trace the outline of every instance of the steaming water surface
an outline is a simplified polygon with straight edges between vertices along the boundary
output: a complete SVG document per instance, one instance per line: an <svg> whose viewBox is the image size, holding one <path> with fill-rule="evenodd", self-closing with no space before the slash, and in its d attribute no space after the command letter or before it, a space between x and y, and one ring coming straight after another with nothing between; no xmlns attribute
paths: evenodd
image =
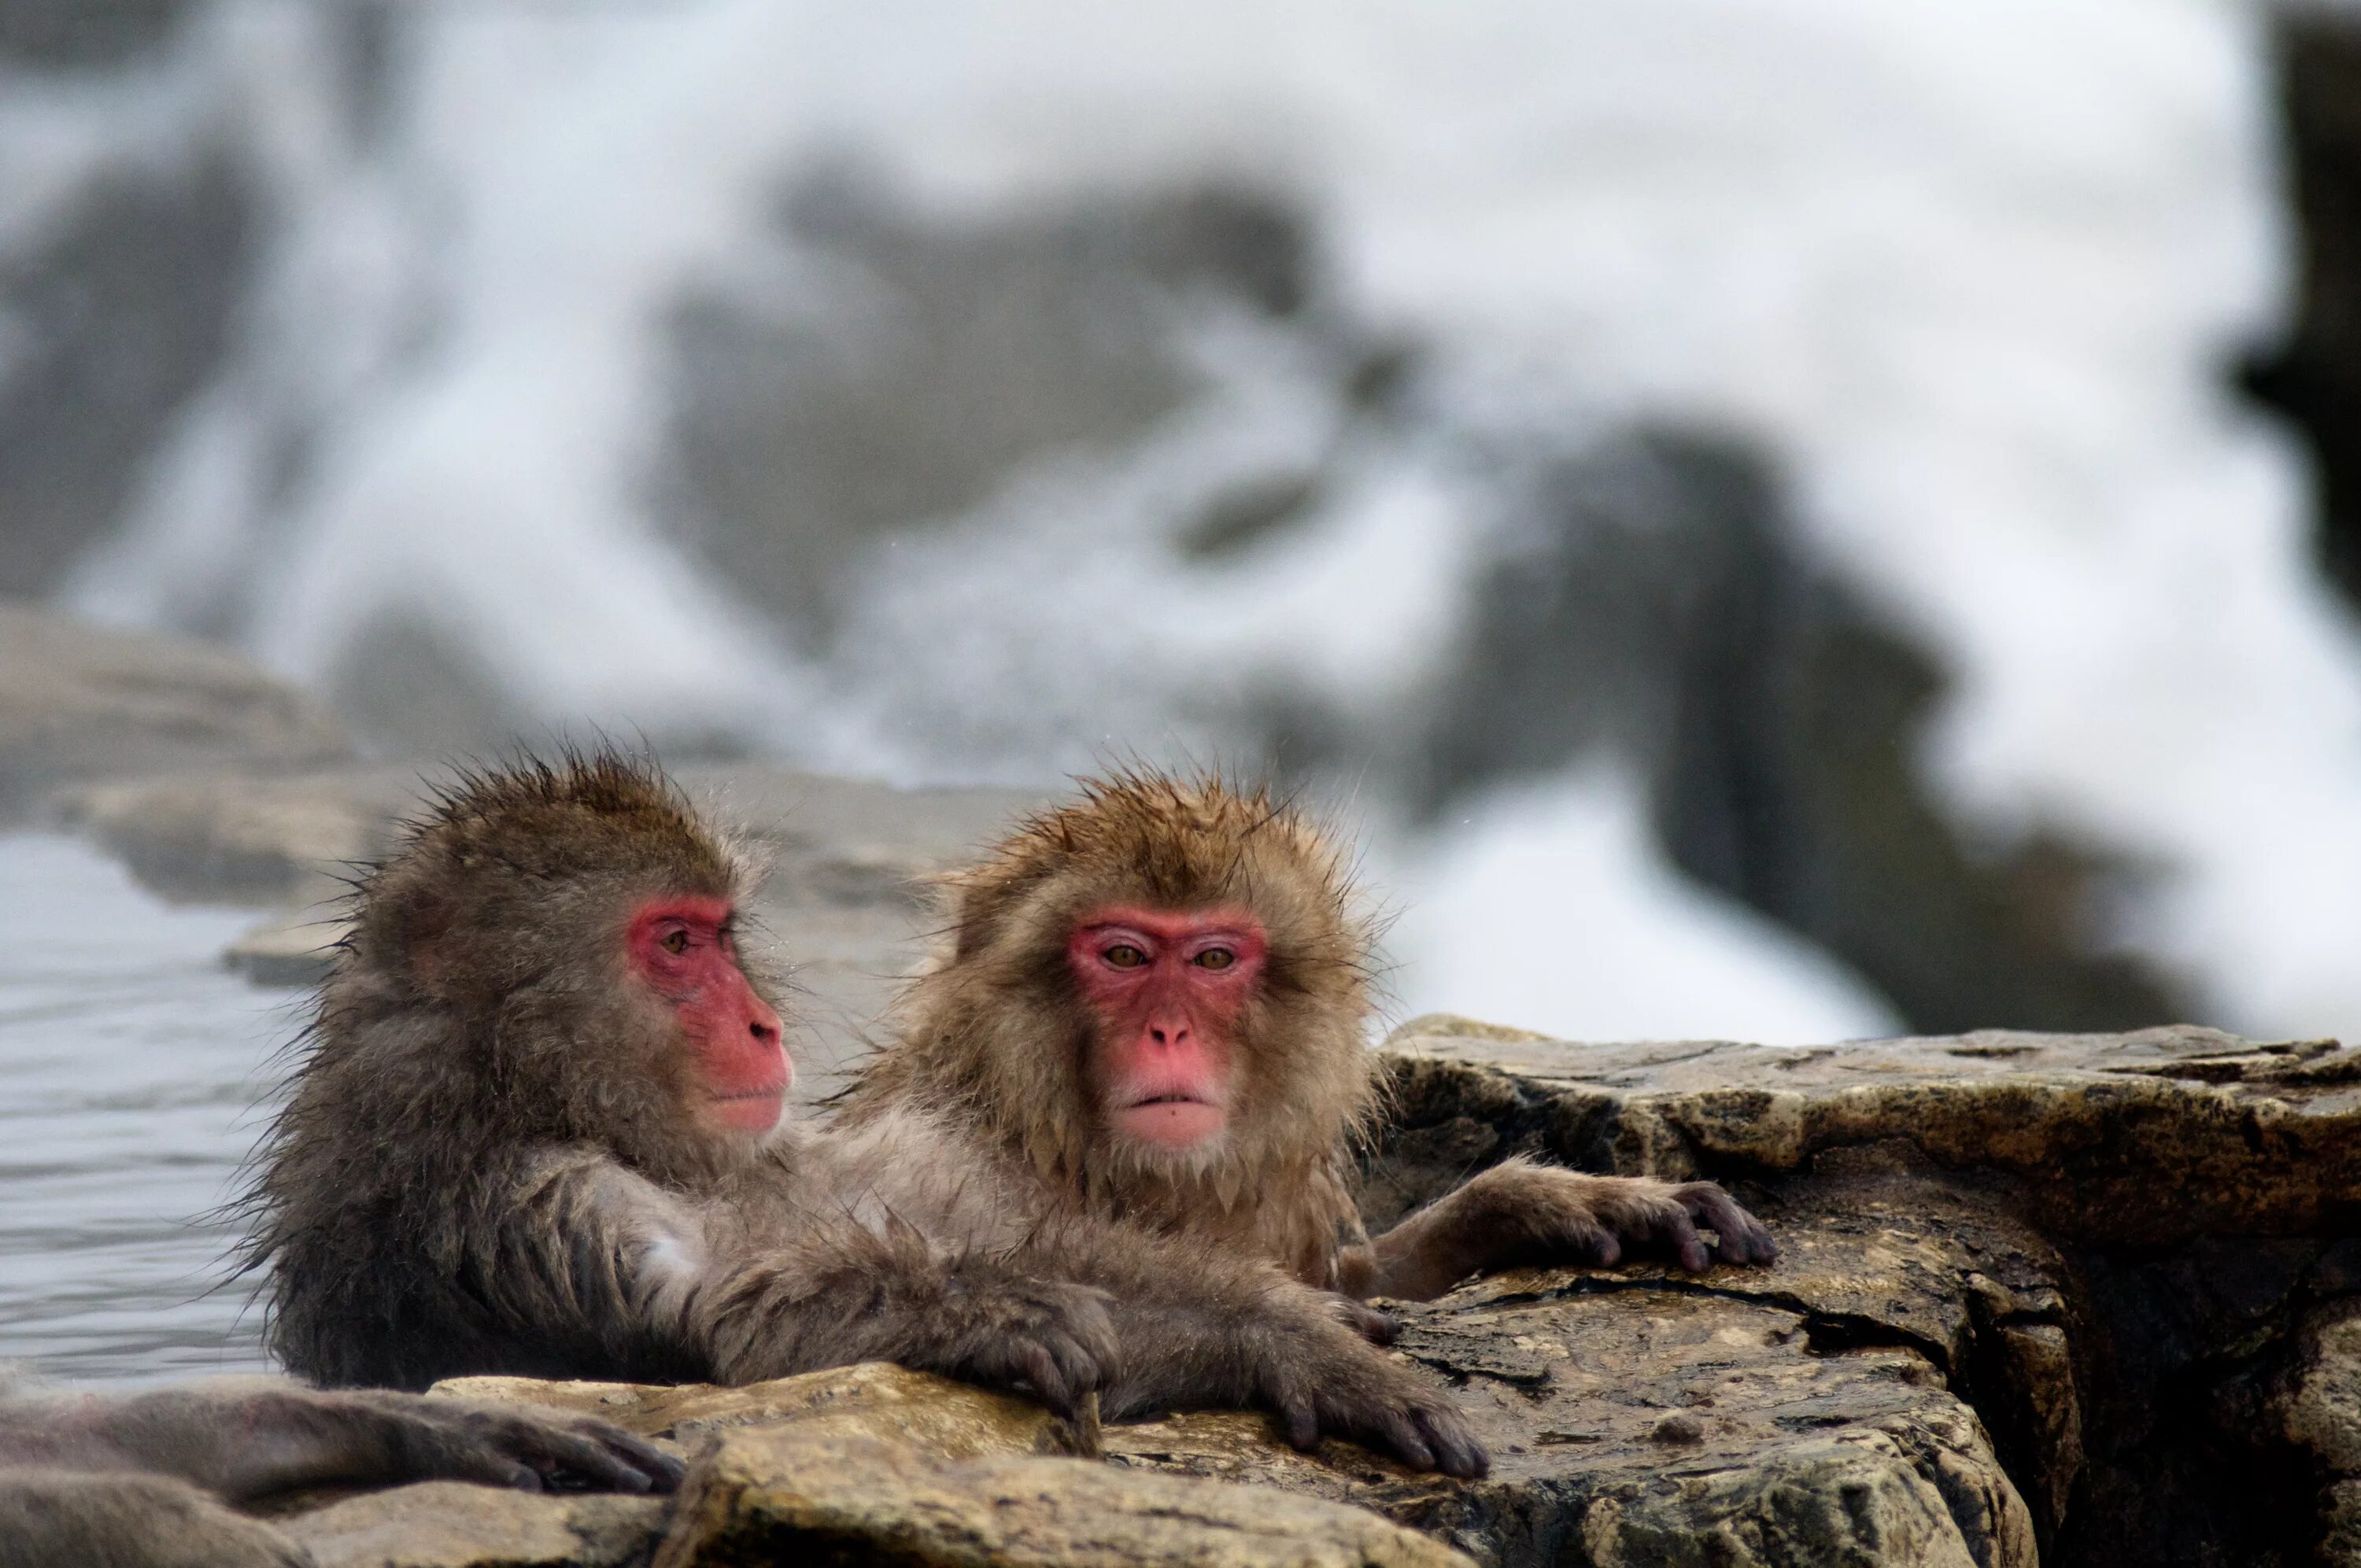
<svg viewBox="0 0 2361 1568"><path fill-rule="evenodd" d="M221 967L221 949L256 917L251 911L169 908L138 888L116 864L84 845L54 836L0 837L0 1360L19 1360L44 1376L80 1380L146 1380L261 1366L258 1318L224 1264L236 1227L213 1212L236 1190L236 1171L260 1130L273 1051L297 1028L289 992L258 990Z"/></svg>

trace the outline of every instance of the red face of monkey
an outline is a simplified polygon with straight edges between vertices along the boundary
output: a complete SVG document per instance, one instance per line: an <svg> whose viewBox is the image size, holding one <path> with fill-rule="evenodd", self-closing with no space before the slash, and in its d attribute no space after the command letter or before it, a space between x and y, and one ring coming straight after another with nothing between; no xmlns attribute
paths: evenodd
<svg viewBox="0 0 2361 1568"><path fill-rule="evenodd" d="M711 1127L760 1135L776 1125L794 1071L784 1047L782 1025L774 1009L756 994L739 964L734 936L734 911L725 900L677 895L651 901L635 912L628 927L627 949L633 970L673 1007L705 1095L698 1114Z"/></svg>
<svg viewBox="0 0 2361 1568"><path fill-rule="evenodd" d="M1226 1125L1231 1106L1237 1020L1265 966L1268 945L1261 923L1242 911L1221 909L1184 913L1112 905L1093 912L1078 923L1068 943L1068 960L1097 1020L1091 1067L1094 1087L1113 1129L1123 1137L1175 1152L1190 1150L1215 1139Z"/></svg>

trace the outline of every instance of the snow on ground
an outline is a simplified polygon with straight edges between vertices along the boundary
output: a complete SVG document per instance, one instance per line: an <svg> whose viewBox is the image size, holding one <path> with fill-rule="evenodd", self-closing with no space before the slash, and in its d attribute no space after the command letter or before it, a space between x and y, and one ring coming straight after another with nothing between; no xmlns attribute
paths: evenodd
<svg viewBox="0 0 2361 1568"><path fill-rule="evenodd" d="M1472 1011L1491 1019L1579 1041L1721 1038L1785 1046L1884 1036L1905 1032L1856 976L1781 927L1708 893L1667 868L1650 840L1644 787L1623 769L1602 765L1559 783L1501 792L1465 814L1442 850L1400 871L1393 887L1402 911L1388 945L1410 957L1393 982L1400 1015Z"/></svg>

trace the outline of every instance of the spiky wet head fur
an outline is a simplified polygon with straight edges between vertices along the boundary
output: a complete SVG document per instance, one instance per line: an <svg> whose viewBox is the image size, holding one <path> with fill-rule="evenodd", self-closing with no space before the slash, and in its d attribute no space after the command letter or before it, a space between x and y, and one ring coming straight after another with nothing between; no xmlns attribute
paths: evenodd
<svg viewBox="0 0 2361 1568"><path fill-rule="evenodd" d="M946 879L947 927L941 952L901 1003L899 1044L871 1062L847 1097L847 1114L856 1121L892 1102L917 1103L983 1126L1052 1186L1093 1208L1190 1230L1264 1231L1262 1249L1292 1264L1304 1247L1332 1245L1350 1142L1369 1116L1376 1091L1366 1047L1371 933L1338 849L1304 813L1267 790L1143 771L1082 782L1080 799L1030 819L976 866ZM1115 1141L1106 1132L1084 1075L1092 1022L1068 968L1067 936L1087 913L1113 904L1180 911L1242 905L1262 920L1269 945L1261 986L1239 1019L1232 1120L1214 1145L1177 1160ZM1304 1212L1281 1213L1297 1192Z"/></svg>
<svg viewBox="0 0 2361 1568"><path fill-rule="evenodd" d="M747 1157L697 1128L681 1092L689 1067L675 1022L653 996L625 981L624 931L631 910L651 898L686 894L737 901L751 879L741 851L700 822L653 766L605 752L462 776L402 830L394 851L356 886L350 932L336 954L294 1072L293 1092L258 1150L258 1179L246 1203L258 1223L247 1261L276 1271L274 1343L308 1332L308 1316L390 1314L390 1304L341 1300L342 1282L408 1277L411 1256L448 1230L439 1214L470 1202L482 1166L534 1148L577 1146L608 1155L663 1183L693 1186Z"/></svg>
<svg viewBox="0 0 2361 1568"><path fill-rule="evenodd" d="M352 929L323 992L315 1041L301 1079L383 1099L389 1114L425 1100L491 1107L511 1137L603 1143L624 1162L662 1174L689 1153L675 1146L690 1125L681 1107L688 1059L672 1026L642 989L623 983L624 930L631 911L652 898L685 894L739 901L752 879L742 851L703 823L653 766L608 751L463 776L405 829L395 850L357 889ZM632 1039L616 1023L636 1014L646 1026Z"/></svg>

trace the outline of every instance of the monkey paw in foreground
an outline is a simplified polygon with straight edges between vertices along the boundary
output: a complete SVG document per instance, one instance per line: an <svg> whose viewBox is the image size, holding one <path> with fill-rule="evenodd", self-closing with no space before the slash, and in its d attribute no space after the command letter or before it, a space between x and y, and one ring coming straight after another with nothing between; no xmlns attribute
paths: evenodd
<svg viewBox="0 0 2361 1568"><path fill-rule="evenodd" d="M1703 1271L1716 1260L1741 1266L1774 1262L1777 1249L1767 1229L1713 1181L1674 1183L1652 1179L1597 1176L1514 1158L1482 1172L1349 1257L1345 1273L1356 1293L1430 1300L1468 1276L1512 1263L1613 1265L1635 1245L1661 1248L1689 1271ZM1708 1249L1700 1229L1713 1230L1719 1246Z"/></svg>
<svg viewBox="0 0 2361 1568"><path fill-rule="evenodd" d="M379 1392L359 1392L346 1397L372 1410L385 1424L373 1435L382 1445L387 1478L460 1480L524 1490L593 1490L631 1493L671 1492L683 1475L682 1463L636 1436L597 1419L546 1411L528 1412L500 1404Z"/></svg>
<svg viewBox="0 0 2361 1568"><path fill-rule="evenodd" d="M671 1490L682 1475L681 1463L630 1433L589 1417L382 1390L324 1391L273 1378L222 1378L112 1398L34 1393L0 1401L0 1474L26 1466L168 1475L235 1500L327 1483L379 1485L445 1478L533 1491L555 1486L643 1493Z"/></svg>
<svg viewBox="0 0 2361 1568"><path fill-rule="evenodd" d="M222 1507L304 1486L329 1484L388 1485L445 1478L534 1491L554 1487L668 1493L682 1477L680 1463L632 1435L590 1418L402 1393L320 1390L269 1378L230 1378L113 1398L27 1392L0 1397L0 1566L101 1562L128 1568L242 1568L305 1563L302 1549L267 1525Z"/></svg>

